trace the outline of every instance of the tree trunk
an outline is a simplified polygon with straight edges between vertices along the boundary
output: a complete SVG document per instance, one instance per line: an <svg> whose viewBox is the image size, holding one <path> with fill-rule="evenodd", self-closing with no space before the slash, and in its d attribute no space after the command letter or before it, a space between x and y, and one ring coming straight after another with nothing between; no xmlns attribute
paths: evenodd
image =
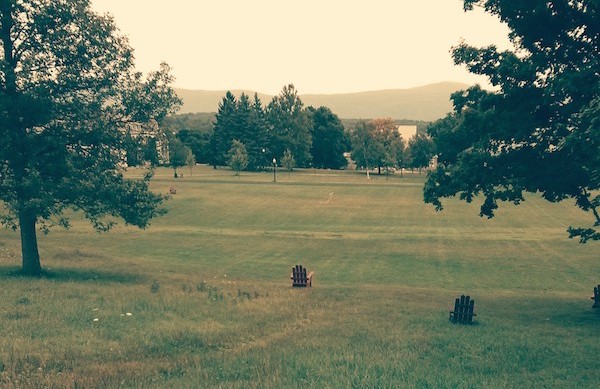
<svg viewBox="0 0 600 389"><path fill-rule="evenodd" d="M36 217L25 211L21 211L19 215L19 221L21 238L22 254L22 274L29 276L41 276L41 268L36 233Z"/></svg>

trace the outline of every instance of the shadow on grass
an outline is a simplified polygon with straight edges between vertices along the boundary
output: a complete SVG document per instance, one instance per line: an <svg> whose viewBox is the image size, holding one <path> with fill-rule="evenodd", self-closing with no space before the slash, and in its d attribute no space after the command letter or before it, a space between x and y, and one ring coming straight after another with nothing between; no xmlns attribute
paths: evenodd
<svg viewBox="0 0 600 389"><path fill-rule="evenodd" d="M144 275L128 273L120 273L108 271L94 270L78 268L60 268L44 269L41 276L37 277L27 276L22 273L20 267L10 266L0 266L0 279L5 278L36 279L43 279L61 282L105 282L125 284L131 284L147 282L148 278Z"/></svg>
<svg viewBox="0 0 600 389"><path fill-rule="evenodd" d="M564 297L550 294L544 297L536 297L530 296L514 298L504 298L493 301L488 301L489 305L482 316L487 316L488 320L510 321L533 325L546 324L568 328L588 328L593 331L598 325L600 321L600 309L596 309L592 308L592 301L583 292L580 298Z"/></svg>

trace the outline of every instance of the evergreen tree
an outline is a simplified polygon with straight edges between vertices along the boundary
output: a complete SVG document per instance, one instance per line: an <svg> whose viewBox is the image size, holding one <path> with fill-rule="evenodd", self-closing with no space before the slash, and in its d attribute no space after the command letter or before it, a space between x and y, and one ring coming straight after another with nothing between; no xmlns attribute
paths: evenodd
<svg viewBox="0 0 600 389"><path fill-rule="evenodd" d="M230 167L234 170L236 175L239 176L240 172L245 169L248 165L248 154L245 145L241 142L237 140L233 140L232 145L228 153L228 163Z"/></svg>
<svg viewBox="0 0 600 389"><path fill-rule="evenodd" d="M215 120L213 133L211 137L212 165L216 166L222 166L226 165L227 159L227 154L231 146L231 143L233 139L232 133L234 132L237 107L237 101L234 95L229 90L219 104Z"/></svg>
<svg viewBox="0 0 600 389"><path fill-rule="evenodd" d="M248 154L248 168L251 170L259 170L270 164L269 151L271 146L268 135L268 130L264 108L257 94L255 94L251 107L251 109L247 123L246 143L245 143Z"/></svg>
<svg viewBox="0 0 600 389"><path fill-rule="evenodd" d="M267 118L272 141L271 146L271 151L274 157L279 160L282 157L285 150L289 149L295 157L298 166L310 166L311 160L310 149L312 145L312 122L310 118L310 114L303 108L303 104L297 93L294 86L291 84L284 87L282 91L279 95L274 97L267 107Z"/></svg>

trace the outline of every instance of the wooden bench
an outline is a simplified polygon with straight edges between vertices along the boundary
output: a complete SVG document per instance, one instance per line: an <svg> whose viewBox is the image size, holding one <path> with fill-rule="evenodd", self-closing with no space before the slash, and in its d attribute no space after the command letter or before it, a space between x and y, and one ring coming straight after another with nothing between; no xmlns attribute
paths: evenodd
<svg viewBox="0 0 600 389"><path fill-rule="evenodd" d="M313 278L314 272L307 273L307 270L301 265L297 265L294 267L292 267L292 272L290 277L292 280L292 287L311 287Z"/></svg>
<svg viewBox="0 0 600 389"><path fill-rule="evenodd" d="M600 285L594 287L594 292L592 297L591 295L591 298L594 302L592 308L600 308Z"/></svg>
<svg viewBox="0 0 600 389"><path fill-rule="evenodd" d="M460 298L456 298L454 308L454 310L450 312L449 320L454 323L465 324L473 324L473 317L477 315L474 312L474 300L471 299L470 296L461 295Z"/></svg>

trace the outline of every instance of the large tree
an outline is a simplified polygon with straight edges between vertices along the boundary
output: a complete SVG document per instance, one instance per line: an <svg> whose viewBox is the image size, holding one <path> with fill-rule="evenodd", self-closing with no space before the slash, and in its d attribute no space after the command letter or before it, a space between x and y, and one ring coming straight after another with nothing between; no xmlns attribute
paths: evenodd
<svg viewBox="0 0 600 389"><path fill-rule="evenodd" d="M322 106L318 108L308 107L312 120L312 145L311 149L312 161L313 166L319 168L324 168L339 169L347 166L347 161L343 153L350 150L348 137L340 120L329 108Z"/></svg>
<svg viewBox="0 0 600 389"><path fill-rule="evenodd" d="M40 275L41 269L36 233L37 227L48 228L54 225L69 226L64 211L70 209L82 212L98 230L108 230L119 216L128 224L146 227L152 217L161 212L160 207L163 197L150 192L147 180L126 180L122 174L124 129L127 122L162 118L181 103L168 85L172 81L168 66L164 65L146 78L134 71L132 50L124 37L118 34L112 18L93 13L88 0L0 0L0 222L6 226L20 229L23 274Z"/></svg>
<svg viewBox="0 0 600 389"><path fill-rule="evenodd" d="M245 145L241 142L237 140L233 140L232 145L228 153L228 163L231 168L235 171L235 175L239 176L241 171L245 169L248 165L248 154Z"/></svg>
<svg viewBox="0 0 600 389"><path fill-rule="evenodd" d="M407 158L408 165L412 168L417 168L420 174L422 168L428 167L431 160L435 153L435 146L430 137L425 134L417 134L408 141Z"/></svg>
<svg viewBox="0 0 600 389"><path fill-rule="evenodd" d="M193 156L192 150L180 140L176 137L171 137L169 140L169 162L170 166L174 169L174 178L178 178L179 174L177 173L177 169L184 166L188 164L189 159L191 154Z"/></svg>
<svg viewBox="0 0 600 389"><path fill-rule="evenodd" d="M377 139L374 135L375 131L375 125L373 121L359 120L350 134L352 147L351 155L352 159L359 167L363 167L368 171L369 168L379 167L381 162L385 157L385 151L382 144Z"/></svg>
<svg viewBox="0 0 600 389"><path fill-rule="evenodd" d="M284 87L279 95L274 97L268 105L266 109L267 119L270 126L271 144L271 151L274 157L279 161L287 148L293 154L298 166L305 167L309 166L311 162L311 156L310 151L312 144L312 123L309 112L307 111L294 86L291 84Z"/></svg>
<svg viewBox="0 0 600 389"><path fill-rule="evenodd" d="M424 190L424 200L442 209L441 198L457 195L468 202L482 194L481 216L493 217L500 200L518 204L524 200L524 192L539 193L544 199L554 202L569 199L591 216L589 226L568 229L571 237L578 237L583 242L600 239L599 191L600 187L600 133L599 129L600 97L599 39L600 35L600 2L596 0L533 0L526 2L503 0L464 0L465 10L481 7L507 25L515 50L500 51L494 46L475 48L463 42L452 50L455 63L465 65L471 72L487 76L495 89L489 92L477 86L453 95L454 112L431 126L429 131L435 141L439 155L439 168L429 177Z"/></svg>
<svg viewBox="0 0 600 389"><path fill-rule="evenodd" d="M219 166L225 166L227 163L227 154L231 146L231 142L235 139L236 125L237 101L236 97L229 90L219 104L214 124L214 130L211 137L212 162L214 167Z"/></svg>
<svg viewBox="0 0 600 389"><path fill-rule="evenodd" d="M267 165L266 151L270 146L267 130L267 124L264 110L261 101L255 93L253 101L243 92L238 99L228 90L219 105L211 141L215 158L214 165L223 165L228 163L228 153L232 143L235 139L245 145L248 159L248 169L257 170Z"/></svg>
<svg viewBox="0 0 600 389"><path fill-rule="evenodd" d="M402 161L403 145L403 141L401 136L397 129L397 124L390 118L377 118L367 122L363 121L359 121L356 126L351 135L352 149L352 159L360 166L367 168L377 168L380 175L381 173L381 168L397 167L398 162Z"/></svg>

